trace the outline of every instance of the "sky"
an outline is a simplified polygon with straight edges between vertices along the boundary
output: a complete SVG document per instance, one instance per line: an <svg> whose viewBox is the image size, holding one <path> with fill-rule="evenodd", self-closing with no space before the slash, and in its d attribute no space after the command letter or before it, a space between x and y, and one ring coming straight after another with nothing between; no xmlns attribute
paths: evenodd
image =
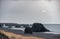
<svg viewBox="0 0 60 39"><path fill-rule="evenodd" d="M1 3L0 6L1 4L0 9L0 23L13 23L26 24L31 24L35 22L46 24L60 24L60 0L1 0L0 3Z"/></svg>

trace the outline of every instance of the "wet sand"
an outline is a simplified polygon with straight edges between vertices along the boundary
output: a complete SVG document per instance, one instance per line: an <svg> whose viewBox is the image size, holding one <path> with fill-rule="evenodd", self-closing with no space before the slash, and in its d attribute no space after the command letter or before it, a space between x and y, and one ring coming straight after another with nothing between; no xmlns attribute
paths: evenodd
<svg viewBox="0 0 60 39"><path fill-rule="evenodd" d="M24 32L20 30L16 31L18 30L16 30L4 29L0 28L0 32L2 32L7 35L10 39L12 38L17 39L60 39L60 34L51 34L39 32L40 33L36 32L33 32L33 34L24 34Z"/></svg>

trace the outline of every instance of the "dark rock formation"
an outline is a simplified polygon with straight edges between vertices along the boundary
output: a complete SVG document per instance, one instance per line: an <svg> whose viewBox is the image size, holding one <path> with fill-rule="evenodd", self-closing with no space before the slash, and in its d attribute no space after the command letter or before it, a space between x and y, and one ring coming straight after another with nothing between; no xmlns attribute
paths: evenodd
<svg viewBox="0 0 60 39"><path fill-rule="evenodd" d="M32 29L30 27L26 27L24 33L27 34L32 34Z"/></svg>
<svg viewBox="0 0 60 39"><path fill-rule="evenodd" d="M49 30L45 28L43 24L39 23L34 23L32 27L32 31L35 32L48 32Z"/></svg>

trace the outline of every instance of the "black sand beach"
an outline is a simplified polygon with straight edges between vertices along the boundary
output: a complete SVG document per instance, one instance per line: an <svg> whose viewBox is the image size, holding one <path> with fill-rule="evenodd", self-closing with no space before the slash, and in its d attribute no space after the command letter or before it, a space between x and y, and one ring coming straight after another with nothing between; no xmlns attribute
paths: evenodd
<svg viewBox="0 0 60 39"><path fill-rule="evenodd" d="M7 32L11 32L15 34L23 35L26 36L30 36L41 37L47 39L60 39L60 34L51 34L40 32L33 32L33 34L24 34L24 32L20 30L16 30L6 29L7 28L3 29L5 28L0 28L0 30L3 30Z"/></svg>

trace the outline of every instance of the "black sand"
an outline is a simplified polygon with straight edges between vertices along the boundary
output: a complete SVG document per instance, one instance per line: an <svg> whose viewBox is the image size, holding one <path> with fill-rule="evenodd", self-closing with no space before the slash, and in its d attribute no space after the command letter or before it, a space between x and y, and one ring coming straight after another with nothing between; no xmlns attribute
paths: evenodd
<svg viewBox="0 0 60 39"><path fill-rule="evenodd" d="M39 32L33 32L33 34L24 34L24 32L20 30L14 30L8 29L0 28L1 30L5 30L7 32L11 32L17 34L28 36L32 36L41 37L47 39L60 39L60 34L50 34Z"/></svg>

